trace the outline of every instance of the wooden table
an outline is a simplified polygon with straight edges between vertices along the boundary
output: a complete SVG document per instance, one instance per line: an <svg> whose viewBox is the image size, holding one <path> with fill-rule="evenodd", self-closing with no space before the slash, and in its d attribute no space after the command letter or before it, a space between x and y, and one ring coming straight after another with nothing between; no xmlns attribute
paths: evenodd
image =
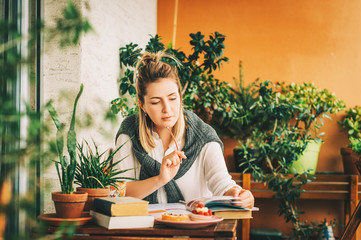
<svg viewBox="0 0 361 240"><path fill-rule="evenodd" d="M129 229L124 229L108 230L93 223L89 223L76 229L76 235L69 239L105 240L109 239L114 240L149 240L160 239L164 240L169 239L169 240L186 239L208 240L212 239L227 240L235 240L237 232L237 220L223 220L217 224L206 228L196 229L181 229L171 228L159 223L156 223L153 228ZM47 232L54 233L57 229L57 227L49 227Z"/></svg>

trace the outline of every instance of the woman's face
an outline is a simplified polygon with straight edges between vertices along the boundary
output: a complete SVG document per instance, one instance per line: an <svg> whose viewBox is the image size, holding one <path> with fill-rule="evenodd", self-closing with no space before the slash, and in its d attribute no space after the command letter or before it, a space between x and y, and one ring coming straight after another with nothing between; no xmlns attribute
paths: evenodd
<svg viewBox="0 0 361 240"><path fill-rule="evenodd" d="M173 127L177 121L179 117L180 109L181 105L179 92L178 87L174 79L166 78L162 78L154 82L147 85L146 91L147 93L144 97L144 102L142 105L143 110L145 111L156 126L154 127L158 128Z"/></svg>

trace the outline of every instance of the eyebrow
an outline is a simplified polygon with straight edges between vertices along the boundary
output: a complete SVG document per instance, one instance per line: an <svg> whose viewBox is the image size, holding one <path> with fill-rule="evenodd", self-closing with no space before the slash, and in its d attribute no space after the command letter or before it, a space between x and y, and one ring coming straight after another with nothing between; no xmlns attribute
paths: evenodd
<svg viewBox="0 0 361 240"><path fill-rule="evenodd" d="M174 95L176 95L176 92L173 92L169 94L168 93L167 97ZM160 97L152 97L149 99L160 99Z"/></svg>

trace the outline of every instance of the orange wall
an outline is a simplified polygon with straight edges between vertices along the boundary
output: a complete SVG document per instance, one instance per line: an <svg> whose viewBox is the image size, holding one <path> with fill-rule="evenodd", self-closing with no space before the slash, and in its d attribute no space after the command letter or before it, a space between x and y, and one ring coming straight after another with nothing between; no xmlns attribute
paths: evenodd
<svg viewBox="0 0 361 240"><path fill-rule="evenodd" d="M194 0L179 0L177 26L175 47L186 52L190 52L189 33L200 31L206 36L216 31L226 35L226 47L225 54L230 60L229 64L225 63L221 70L215 74L218 78L233 84L233 77L238 77L238 61L243 61L245 81L249 83L258 77L262 80L283 81L290 83L313 82L319 87L326 88L345 101L348 107L361 104L361 98L359 92L361 88L361 0L348 1L342 0L304 0L300 1L280 0ZM343 170L339 149L347 144L347 137L336 123L341 118L342 114L333 117L335 121L325 120L326 124L323 129L326 133L324 138L325 142L321 149L317 171L333 171L342 172ZM175 0L158 0L158 33L163 39L167 43L172 41L174 5ZM332 216L341 220L342 203L329 205L329 207L340 212L329 211L326 215L318 215L321 220L325 217L332 220ZM259 222L266 222L268 218L255 218L252 224ZM232 153L226 150L226 155Z"/></svg>
<svg viewBox="0 0 361 240"><path fill-rule="evenodd" d="M238 61L243 61L244 74L247 84L258 77L262 80L293 82L314 82L319 88L326 88L345 101L348 107L361 104L359 93L361 86L361 23L361 1L327 0L306 0L300 1L278 0L229 0L225 1L215 0L179 0L176 39L175 46L186 52L190 52L189 33L200 31L207 36L216 31L226 35L226 44L225 56L229 57L230 62L223 65L222 69L214 75L218 78L233 84L233 77L238 77ZM336 123L340 118L342 114L333 117L335 121L325 120L326 124L323 129L326 133L324 138L325 142L321 149L317 171L343 171L339 148L347 144L347 136ZM172 41L174 5L174 0L158 0L158 33L163 39L167 43Z"/></svg>

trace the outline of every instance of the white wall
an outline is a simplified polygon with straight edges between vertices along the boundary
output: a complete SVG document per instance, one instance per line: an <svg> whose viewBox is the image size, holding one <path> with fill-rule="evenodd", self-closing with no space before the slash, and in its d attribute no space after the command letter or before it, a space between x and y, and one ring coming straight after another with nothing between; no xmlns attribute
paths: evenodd
<svg viewBox="0 0 361 240"><path fill-rule="evenodd" d="M135 1L125 0L121 1L117 0L108 1L90 0L90 11L86 11L88 16L96 33L87 34L82 40L81 49L82 47L81 62L81 78L85 85L84 99L91 99L97 106L93 105L92 115L96 116L108 107L111 100L115 99L118 95L118 86L117 81L120 77L119 58L119 48L131 42L138 43L141 47L145 46L149 39L149 34L155 35L156 31L156 1L140 0ZM103 123L98 126L97 130L103 133L110 132L111 144L113 144L115 135L117 129L103 130ZM89 107L89 103L85 104ZM90 137L88 132L87 137Z"/></svg>
<svg viewBox="0 0 361 240"><path fill-rule="evenodd" d="M103 118L105 111L109 108L111 100L118 97L118 86L117 81L120 77L119 56L119 48L131 42L136 43L143 48L149 40L149 34L156 35L156 28L157 0L75 0L74 2L82 9L82 13L89 19L94 31L85 35L78 46L64 49L60 49L56 41L49 42L44 41L44 52L42 60L42 99L44 103L51 99L55 99L54 104L62 120L66 122L72 108L68 101L59 98L62 92L67 92L71 103L80 87L80 83L84 83L84 91L78 106L77 117L82 118L89 112L94 123L91 128L81 132L78 136L78 140L94 138L102 150L114 146L114 137L119 126L119 122L116 126L104 123ZM46 25L54 24L54 20L61 15L61 11L67 0L44 0L44 20ZM47 191L44 197L44 212L54 212L50 192L60 190L58 178L54 167L45 173L44 178L51 186L50 191ZM91 9L87 9L87 3Z"/></svg>

